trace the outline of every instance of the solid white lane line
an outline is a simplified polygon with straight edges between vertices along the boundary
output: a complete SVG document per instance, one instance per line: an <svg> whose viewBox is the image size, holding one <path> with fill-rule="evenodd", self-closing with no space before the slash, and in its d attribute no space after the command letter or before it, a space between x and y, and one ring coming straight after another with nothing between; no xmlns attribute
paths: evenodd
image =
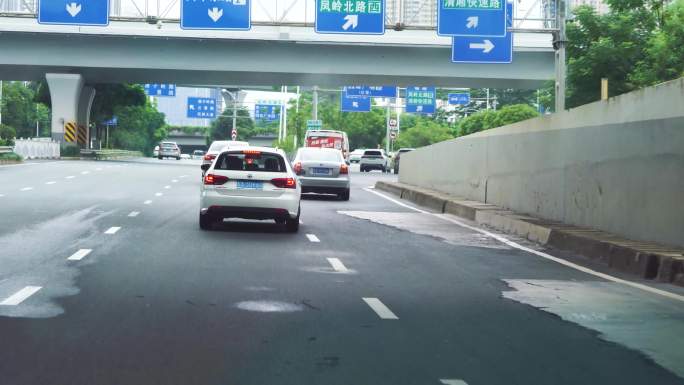
<svg viewBox="0 0 684 385"><path fill-rule="evenodd" d="M152 200L147 200L143 202L143 204L148 205L150 205L152 202Z"/></svg>
<svg viewBox="0 0 684 385"><path fill-rule="evenodd" d="M33 187L25 187L21 189L19 190L21 191L28 191L33 190Z"/></svg>
<svg viewBox="0 0 684 385"><path fill-rule="evenodd" d="M154 195L158 197L163 195L163 193L159 192L155 193L156 194Z"/></svg>
<svg viewBox="0 0 684 385"><path fill-rule="evenodd" d="M58 183L55 181L49 181L44 184L48 185L52 185Z"/></svg>
<svg viewBox="0 0 684 385"><path fill-rule="evenodd" d="M337 258L327 258L328 261L331 265L335 271L340 272L345 272L345 273L349 271L343 263Z"/></svg>
<svg viewBox="0 0 684 385"><path fill-rule="evenodd" d="M75 178L75 176L66 176L65 179L71 179Z"/></svg>
<svg viewBox="0 0 684 385"><path fill-rule="evenodd" d="M75 253L68 258L68 260L77 261L79 261L92 252L92 249L80 249Z"/></svg>
<svg viewBox="0 0 684 385"><path fill-rule="evenodd" d="M385 195L378 192L374 190L368 189L366 187L365 191L375 194L391 202L403 207L408 208L421 213L428 214L429 214L429 212L424 210L422 210L404 203Z"/></svg>
<svg viewBox="0 0 684 385"><path fill-rule="evenodd" d="M541 257L565 266L605 280L626 285L637 289L662 296L679 301L684 302L684 296L655 288L642 284L625 280L581 266L571 262L540 251L534 250L507 239L502 236L487 231L467 224L443 214L437 214L428 212L402 203L390 197L375 191L366 190L399 205L422 213L429 214L436 217L490 237L509 246Z"/></svg>
<svg viewBox="0 0 684 385"><path fill-rule="evenodd" d="M90 173L89 171L82 171L81 173L82 175L86 175Z"/></svg>
<svg viewBox="0 0 684 385"><path fill-rule="evenodd" d="M440 382L445 385L467 385L467 383L465 381L456 379L440 379Z"/></svg>
<svg viewBox="0 0 684 385"><path fill-rule="evenodd" d="M165 189L169 189L172 187L169 185L164 186Z"/></svg>
<svg viewBox="0 0 684 385"><path fill-rule="evenodd" d="M129 216L127 217L136 217L141 213L137 211L133 211L127 215Z"/></svg>
<svg viewBox="0 0 684 385"><path fill-rule="evenodd" d="M18 305L41 289L43 287L37 286L26 286L1 302L0 301L0 305L10 306L14 306Z"/></svg>
<svg viewBox="0 0 684 385"><path fill-rule="evenodd" d="M378 316L382 319L399 319L394 313L377 298L362 298L368 305L371 309L375 311Z"/></svg>
<svg viewBox="0 0 684 385"><path fill-rule="evenodd" d="M312 234L306 234L306 236L309 240L310 242L319 243L320 241L320 240L316 235Z"/></svg>
<svg viewBox="0 0 684 385"><path fill-rule="evenodd" d="M120 227L112 227L105 231L105 234L107 234L111 235L116 233L122 228Z"/></svg>

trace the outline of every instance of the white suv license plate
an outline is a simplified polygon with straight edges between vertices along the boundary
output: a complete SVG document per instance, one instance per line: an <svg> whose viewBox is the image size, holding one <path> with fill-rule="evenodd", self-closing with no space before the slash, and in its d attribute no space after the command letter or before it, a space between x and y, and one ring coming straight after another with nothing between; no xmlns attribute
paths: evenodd
<svg viewBox="0 0 684 385"><path fill-rule="evenodd" d="M261 181L256 181L238 180L237 183L237 189L240 190L263 190L263 182Z"/></svg>

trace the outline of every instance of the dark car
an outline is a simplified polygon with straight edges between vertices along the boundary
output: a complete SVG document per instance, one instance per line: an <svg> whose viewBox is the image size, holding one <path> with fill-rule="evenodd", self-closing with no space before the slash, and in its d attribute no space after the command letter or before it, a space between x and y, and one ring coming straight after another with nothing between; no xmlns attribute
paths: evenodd
<svg viewBox="0 0 684 385"><path fill-rule="evenodd" d="M393 168L394 174L398 174L399 172L401 154L409 152L416 150L413 148L400 148L396 153L393 159Z"/></svg>

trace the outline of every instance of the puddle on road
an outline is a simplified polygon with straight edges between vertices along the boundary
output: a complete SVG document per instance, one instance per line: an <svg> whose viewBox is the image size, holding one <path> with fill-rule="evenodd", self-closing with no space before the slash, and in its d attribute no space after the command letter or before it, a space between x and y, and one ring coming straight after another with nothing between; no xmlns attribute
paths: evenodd
<svg viewBox="0 0 684 385"><path fill-rule="evenodd" d="M338 211L338 213L359 219L369 220L369 221L407 231L417 234L430 236L441 239L450 244L461 246L481 247L484 248L508 250L511 248L485 235L462 227L435 217L432 215L420 213L394 212L347 211Z"/></svg>
<svg viewBox="0 0 684 385"><path fill-rule="evenodd" d="M296 304L287 302L275 301L243 301L235 304L236 307L242 310L257 312L270 312L281 313L301 311L305 308L301 305Z"/></svg>
<svg viewBox="0 0 684 385"><path fill-rule="evenodd" d="M0 316L36 318L50 318L61 314L65 311L51 299L78 294L79 289L75 284L75 280L79 273L79 267L66 259L83 241L93 237L98 233L96 222L109 213L97 211L92 207L50 219L33 227L19 229L15 233L0 235L0 298L6 298L26 286L42 286L41 290L18 306L0 306Z"/></svg>
<svg viewBox="0 0 684 385"><path fill-rule="evenodd" d="M554 314L565 320L599 332L602 339L620 344L639 351L648 356L661 365L684 379L684 307L680 302L637 290L618 283L599 281L582 282L549 280L503 280L514 290L502 292L502 297L532 306L546 312Z"/></svg>

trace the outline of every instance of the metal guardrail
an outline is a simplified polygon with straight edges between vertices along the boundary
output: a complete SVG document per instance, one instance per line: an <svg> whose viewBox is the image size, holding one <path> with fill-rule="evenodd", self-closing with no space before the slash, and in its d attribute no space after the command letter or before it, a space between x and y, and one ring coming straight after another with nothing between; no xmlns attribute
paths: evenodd
<svg viewBox="0 0 684 385"><path fill-rule="evenodd" d="M102 160L111 159L127 158L138 157L142 157L143 155L140 151L117 150L81 150L80 153L81 158L88 159Z"/></svg>
<svg viewBox="0 0 684 385"><path fill-rule="evenodd" d="M13 152L13 147L9 146L0 146L0 154L11 153Z"/></svg>

